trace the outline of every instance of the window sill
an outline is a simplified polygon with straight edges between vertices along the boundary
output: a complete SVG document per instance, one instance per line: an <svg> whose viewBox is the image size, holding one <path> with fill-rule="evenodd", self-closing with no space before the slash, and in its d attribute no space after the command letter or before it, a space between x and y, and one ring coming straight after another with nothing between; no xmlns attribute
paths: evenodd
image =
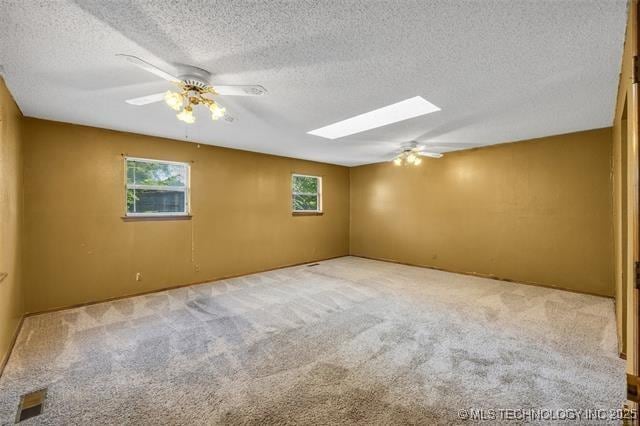
<svg viewBox="0 0 640 426"><path fill-rule="evenodd" d="M149 221L162 221L185 220L191 220L193 216L189 215L152 215L148 216L122 216L121 219L126 222Z"/></svg>
<svg viewBox="0 0 640 426"><path fill-rule="evenodd" d="M293 211L292 214L294 216L322 216L323 214L323 212L319 211L320 212L308 211Z"/></svg>

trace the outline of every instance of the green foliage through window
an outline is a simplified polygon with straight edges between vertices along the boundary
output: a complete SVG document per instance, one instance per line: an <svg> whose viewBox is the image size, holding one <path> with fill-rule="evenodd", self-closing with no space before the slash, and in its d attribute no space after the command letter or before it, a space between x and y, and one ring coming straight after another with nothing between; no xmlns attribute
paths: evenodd
<svg viewBox="0 0 640 426"><path fill-rule="evenodd" d="M188 165L179 163L172 163L148 160L126 159L127 175L127 212L137 214L186 213L188 172Z"/></svg>
<svg viewBox="0 0 640 426"><path fill-rule="evenodd" d="M181 164L176 164L157 162L147 162L132 160L127 160L127 183L130 184L160 186L169 186L184 187L186 184L186 166Z"/></svg>
<svg viewBox="0 0 640 426"><path fill-rule="evenodd" d="M292 177L292 205L293 211L321 211L321 177L310 176L294 175Z"/></svg>

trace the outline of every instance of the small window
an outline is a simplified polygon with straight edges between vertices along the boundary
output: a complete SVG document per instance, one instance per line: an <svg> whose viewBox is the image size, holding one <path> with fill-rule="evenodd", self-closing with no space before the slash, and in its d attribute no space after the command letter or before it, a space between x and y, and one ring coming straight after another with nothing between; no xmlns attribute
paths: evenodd
<svg viewBox="0 0 640 426"><path fill-rule="evenodd" d="M126 172L126 216L185 216L189 214L189 165L185 163L134 158L125 158Z"/></svg>
<svg viewBox="0 0 640 426"><path fill-rule="evenodd" d="M322 178L317 176L311 176L294 174L292 177L292 206L293 212L322 212Z"/></svg>

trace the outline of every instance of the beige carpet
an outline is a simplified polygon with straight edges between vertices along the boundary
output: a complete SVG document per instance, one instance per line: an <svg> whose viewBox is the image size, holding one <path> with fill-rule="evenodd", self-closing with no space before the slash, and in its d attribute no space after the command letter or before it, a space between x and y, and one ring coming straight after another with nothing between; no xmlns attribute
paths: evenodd
<svg viewBox="0 0 640 426"><path fill-rule="evenodd" d="M25 424L340 424L426 424L460 422L457 411L463 408L488 409L605 409L621 407L624 397L624 362L617 358L613 300L350 257L345 257L310 267L301 266L28 318L0 383L0 424L13 423L20 395L45 386L50 390L45 413Z"/></svg>

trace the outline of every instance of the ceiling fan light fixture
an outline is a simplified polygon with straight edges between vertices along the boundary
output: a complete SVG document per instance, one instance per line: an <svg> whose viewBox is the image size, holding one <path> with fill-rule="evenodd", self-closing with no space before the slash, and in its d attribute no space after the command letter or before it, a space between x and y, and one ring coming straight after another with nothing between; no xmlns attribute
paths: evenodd
<svg viewBox="0 0 640 426"><path fill-rule="evenodd" d="M422 151L425 147L417 144L415 141L413 141L391 160L397 166L406 165L410 165L419 166L423 161L422 156L425 156L435 158L440 158L444 155L436 152Z"/></svg>
<svg viewBox="0 0 640 426"><path fill-rule="evenodd" d="M179 93L170 91L165 92L164 98L165 102L168 106L174 110L179 111L183 104L184 100L183 96Z"/></svg>
<svg viewBox="0 0 640 426"><path fill-rule="evenodd" d="M188 124L191 124L195 122L195 117L193 114L192 108L190 106L186 106L182 111L177 114L176 115L177 118L182 121Z"/></svg>
<svg viewBox="0 0 640 426"><path fill-rule="evenodd" d="M213 102L209 106L209 108L211 112L211 117L213 121L216 121L224 116L226 112L226 108L222 107L220 107L217 103Z"/></svg>
<svg viewBox="0 0 640 426"><path fill-rule="evenodd" d="M169 91L125 100L127 104L140 106L163 101L175 111L179 111L176 115L178 119L187 123L195 123L192 107L200 105L209 108L212 114L211 118L215 121L223 117L227 122L234 122L233 117L227 114L225 109L216 104L212 97L219 95L232 96L258 96L266 94L267 90L259 85L218 85L214 87L210 84L211 74L206 70L193 66L182 64L175 68L179 75L164 70L136 56L124 54L116 54L120 58L177 86L179 92Z"/></svg>

